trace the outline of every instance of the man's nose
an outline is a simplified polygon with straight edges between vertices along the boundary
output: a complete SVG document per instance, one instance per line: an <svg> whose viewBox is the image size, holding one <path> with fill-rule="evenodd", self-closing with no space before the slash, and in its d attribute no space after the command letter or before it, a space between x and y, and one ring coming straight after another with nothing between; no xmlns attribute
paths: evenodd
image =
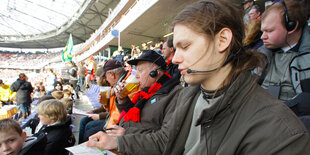
<svg viewBox="0 0 310 155"><path fill-rule="evenodd" d="M267 39L267 36L265 32L264 31L262 35L261 36L262 41L263 40Z"/></svg>
<svg viewBox="0 0 310 155"><path fill-rule="evenodd" d="M3 152L9 152L11 149L10 145L4 144L2 144L2 148Z"/></svg>

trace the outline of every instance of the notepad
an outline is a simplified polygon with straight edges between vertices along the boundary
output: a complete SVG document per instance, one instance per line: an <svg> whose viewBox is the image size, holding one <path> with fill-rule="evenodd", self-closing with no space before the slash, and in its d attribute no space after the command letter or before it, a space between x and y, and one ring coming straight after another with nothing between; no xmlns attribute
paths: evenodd
<svg viewBox="0 0 310 155"><path fill-rule="evenodd" d="M98 155L96 154L100 155L105 153L104 152L106 152L107 155L116 155L116 154L110 151L106 150L105 149L103 153L102 151L95 147L88 147L86 146L86 142L84 142L84 143L70 147L66 148L69 151L73 154L76 155Z"/></svg>

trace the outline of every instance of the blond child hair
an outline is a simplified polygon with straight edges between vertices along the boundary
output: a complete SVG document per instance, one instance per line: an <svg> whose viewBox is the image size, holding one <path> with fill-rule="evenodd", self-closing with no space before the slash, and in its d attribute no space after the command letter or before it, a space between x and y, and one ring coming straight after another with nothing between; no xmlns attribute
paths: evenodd
<svg viewBox="0 0 310 155"><path fill-rule="evenodd" d="M67 89L64 89L63 92L63 98L70 98L72 95L71 91Z"/></svg>
<svg viewBox="0 0 310 155"><path fill-rule="evenodd" d="M62 102L66 110L72 111L73 104L73 100L70 98L62 98L60 101Z"/></svg>
<svg viewBox="0 0 310 155"><path fill-rule="evenodd" d="M64 97L64 95L62 91L55 91L50 94L55 98L59 100Z"/></svg>
<svg viewBox="0 0 310 155"><path fill-rule="evenodd" d="M61 122L65 121L67 117L67 113L64 105L59 100L55 99L50 99L52 100L48 100L44 101L39 105L38 110L39 115L45 116L51 119L55 122Z"/></svg>
<svg viewBox="0 0 310 155"><path fill-rule="evenodd" d="M73 91L73 87L70 85L64 85L63 88L63 90L69 90L71 94Z"/></svg>

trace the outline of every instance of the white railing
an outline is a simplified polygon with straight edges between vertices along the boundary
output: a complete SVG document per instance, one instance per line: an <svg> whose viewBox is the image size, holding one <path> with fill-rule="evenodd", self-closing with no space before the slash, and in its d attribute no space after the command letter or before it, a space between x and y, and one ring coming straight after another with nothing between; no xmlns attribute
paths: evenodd
<svg viewBox="0 0 310 155"><path fill-rule="evenodd" d="M160 0L138 0L140 1L136 1L122 17L121 19L115 22L116 23L114 27L113 25L113 30L114 29L120 30L118 31L121 32L124 30L131 24L139 17L150 8ZM107 33L107 35L103 38L96 44L88 50L83 53L82 54L77 56L77 60L78 62L83 60L87 58L93 54L97 52L104 47L111 41L112 41L114 37L110 34L112 33ZM110 31L112 28L109 28Z"/></svg>
<svg viewBox="0 0 310 155"><path fill-rule="evenodd" d="M75 53L77 53L82 50L90 44L92 44L90 43L96 39L94 38L97 38L107 27L125 6L129 1L130 0L121 0L118 4L114 9L112 12L104 22L87 41L84 43L83 44L79 49L77 49Z"/></svg>

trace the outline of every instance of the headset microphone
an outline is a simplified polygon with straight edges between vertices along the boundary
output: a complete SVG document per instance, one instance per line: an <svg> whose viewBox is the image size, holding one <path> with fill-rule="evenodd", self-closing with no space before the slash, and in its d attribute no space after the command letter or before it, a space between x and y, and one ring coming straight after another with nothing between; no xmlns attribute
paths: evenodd
<svg viewBox="0 0 310 155"><path fill-rule="evenodd" d="M217 68L210 70L204 71L200 71L189 69L188 68L186 72L189 74L192 73L207 73L215 71L220 68L219 66L218 68ZM235 55L236 54L230 54L227 58L223 65L221 67L222 67L229 63Z"/></svg>
<svg viewBox="0 0 310 155"><path fill-rule="evenodd" d="M212 72L218 69L219 68L215 68L215 69L204 71L200 71L188 69L187 70L186 72L189 74L192 73L203 73Z"/></svg>

